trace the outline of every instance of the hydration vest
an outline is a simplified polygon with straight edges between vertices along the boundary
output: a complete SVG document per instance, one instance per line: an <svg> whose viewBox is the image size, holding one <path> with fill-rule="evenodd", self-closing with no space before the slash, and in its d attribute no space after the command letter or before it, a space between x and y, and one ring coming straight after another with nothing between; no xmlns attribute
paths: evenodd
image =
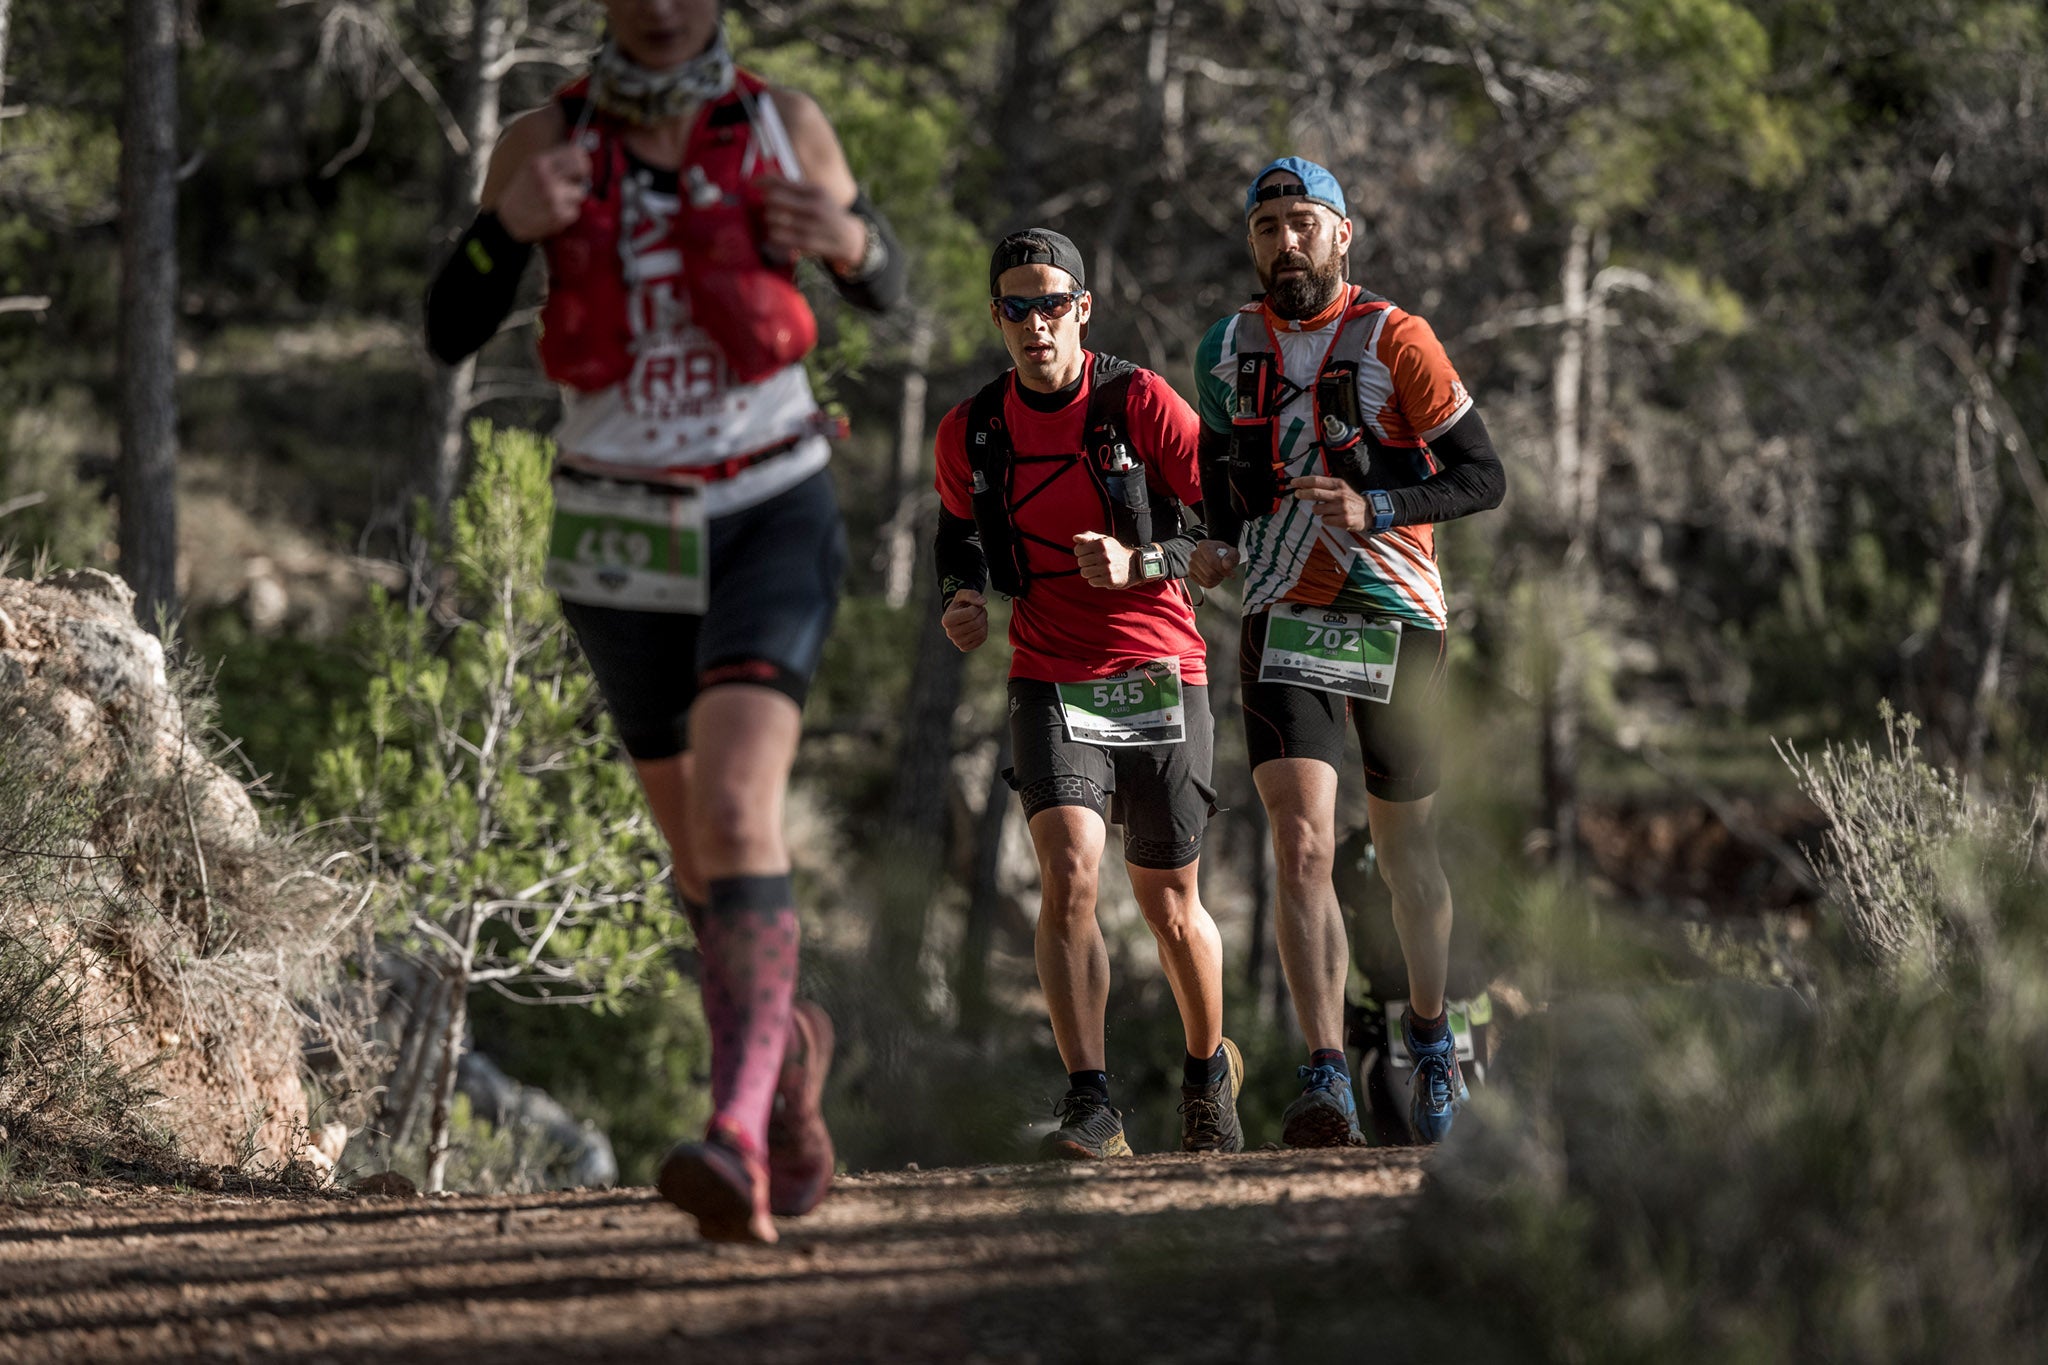
<svg viewBox="0 0 2048 1365"><path fill-rule="evenodd" d="M1095 353L1084 422L1083 451L1079 454L1017 456L1004 412L1013 371L1007 372L978 391L968 407L966 441L973 517L993 588L1011 598L1023 597L1034 579L1078 575L1079 567L1038 573L1027 568L1025 540L1071 555L1072 543L1059 543L1017 528L1013 498L1016 469L1021 464L1079 464L1088 474L1102 504L1106 531L1129 548L1143 545L1179 531L1179 501L1169 494L1155 498L1149 488L1145 468L1129 445L1127 403L1136 365L1112 356ZM1026 503L1068 472L1062 467L1024 497Z"/></svg>
<svg viewBox="0 0 2048 1365"><path fill-rule="evenodd" d="M1371 329L1370 317L1394 307L1388 300L1358 288L1343 312L1312 386L1314 437L1325 471L1359 491L1414 486L1438 469L1425 444L1397 445L1381 440L1369 427L1361 408L1358 381ZM1237 353L1236 393L1228 467L1230 496L1234 512L1247 519L1270 515L1277 510L1288 475L1281 453L1280 412L1302 388L1286 378L1277 350L1240 349ZM1265 322L1262 304L1252 303L1240 312Z"/></svg>
<svg viewBox="0 0 2048 1365"><path fill-rule="evenodd" d="M749 118L748 101L766 99L760 78L738 70L733 89L699 109L678 172L679 209L664 240L679 253L691 320L717 344L733 377L750 384L802 358L817 342L816 318L794 281L795 263L768 260L761 245L761 195L750 173L776 165ZM545 371L554 381L586 392L603 391L633 373L632 282L626 278L622 240L625 185L630 172L621 121L587 108L588 77L565 85L554 98L572 130L588 117L580 142L592 159L591 185L576 223L545 242L550 284L542 313L539 349Z"/></svg>

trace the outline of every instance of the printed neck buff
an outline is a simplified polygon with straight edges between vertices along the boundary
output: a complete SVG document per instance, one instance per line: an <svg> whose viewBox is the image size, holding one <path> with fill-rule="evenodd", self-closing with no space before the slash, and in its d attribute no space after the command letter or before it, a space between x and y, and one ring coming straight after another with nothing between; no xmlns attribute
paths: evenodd
<svg viewBox="0 0 2048 1365"><path fill-rule="evenodd" d="M677 116L702 103L725 94L733 87L735 66L722 22L706 52L677 67L660 71L640 67L624 55L608 37L593 59L590 72L590 93L595 106L604 113L636 125L652 125Z"/></svg>

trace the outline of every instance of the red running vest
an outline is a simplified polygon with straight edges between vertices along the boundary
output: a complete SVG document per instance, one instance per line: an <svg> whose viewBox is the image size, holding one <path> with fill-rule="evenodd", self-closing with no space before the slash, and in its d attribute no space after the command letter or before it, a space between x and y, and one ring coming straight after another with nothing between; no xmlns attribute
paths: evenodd
<svg viewBox="0 0 2048 1365"><path fill-rule="evenodd" d="M692 319L720 348L735 379L750 384L803 358L817 342L816 318L794 281L795 263L772 264L762 255L762 198L757 184L742 175L750 146L756 147L756 172L780 169L758 144L742 95L764 99L765 83L749 72L737 71L734 89L700 109L690 133L678 179L684 207L669 226L668 240L680 253ZM577 222L545 242L550 284L541 319L540 356L546 373L557 382L590 393L626 380L632 370L629 281L625 280L621 247L624 190L629 169L622 122L593 109L581 140L593 163L592 185ZM572 129L589 94L587 76L562 88L555 97Z"/></svg>

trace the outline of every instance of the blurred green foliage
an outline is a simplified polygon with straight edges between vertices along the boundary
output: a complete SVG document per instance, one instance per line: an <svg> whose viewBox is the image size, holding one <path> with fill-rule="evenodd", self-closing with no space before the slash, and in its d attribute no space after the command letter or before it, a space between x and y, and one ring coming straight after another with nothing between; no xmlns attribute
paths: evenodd
<svg viewBox="0 0 2048 1365"><path fill-rule="evenodd" d="M666 852L542 574L551 505L547 479L552 449L532 434L477 425L477 471L452 511L449 596L431 605L378 595L357 636L369 678L363 697L334 716L329 745L315 758L304 812L310 821L336 821L359 838L383 886L387 931L393 942L477 983L536 1002L568 996L603 1010L621 1009L667 946L688 935L662 885Z"/></svg>

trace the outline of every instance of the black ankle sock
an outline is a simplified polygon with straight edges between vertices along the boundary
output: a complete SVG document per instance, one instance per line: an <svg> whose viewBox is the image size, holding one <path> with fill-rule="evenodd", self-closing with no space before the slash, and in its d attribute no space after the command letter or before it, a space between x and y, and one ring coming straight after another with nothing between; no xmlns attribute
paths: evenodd
<svg viewBox="0 0 2048 1365"><path fill-rule="evenodd" d="M1348 1078L1349 1076L1348 1063L1344 1052L1340 1049L1315 1049L1311 1051L1310 1066L1332 1065Z"/></svg>
<svg viewBox="0 0 2048 1365"><path fill-rule="evenodd" d="M1086 1070L1069 1072L1070 1090L1088 1089L1098 1093L1105 1103L1109 1100L1109 1084L1106 1070Z"/></svg>
<svg viewBox="0 0 2048 1365"><path fill-rule="evenodd" d="M1418 1042L1431 1043L1440 1041L1448 1032L1447 1012L1440 1013L1432 1019L1426 1019L1411 1010L1409 1014L1409 1026Z"/></svg>
<svg viewBox="0 0 2048 1365"><path fill-rule="evenodd" d="M1227 1069L1227 1061L1223 1050L1220 1044L1215 1053L1207 1058L1198 1058L1190 1054L1184 1054L1183 1085L1189 1087L1207 1087L1223 1076Z"/></svg>

